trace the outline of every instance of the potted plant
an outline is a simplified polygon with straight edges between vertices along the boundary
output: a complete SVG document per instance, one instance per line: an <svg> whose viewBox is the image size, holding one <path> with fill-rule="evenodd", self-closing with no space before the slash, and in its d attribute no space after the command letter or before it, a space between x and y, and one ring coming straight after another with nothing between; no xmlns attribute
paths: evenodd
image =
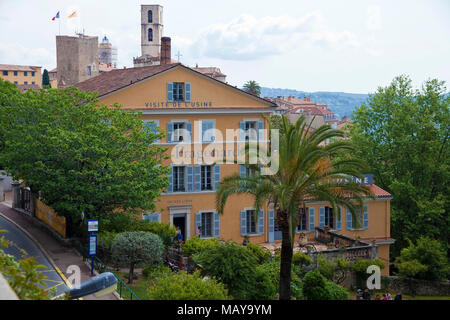
<svg viewBox="0 0 450 320"><path fill-rule="evenodd" d="M249 237L250 236L246 235L244 236L243 245L245 246L250 242Z"/></svg>
<svg viewBox="0 0 450 320"><path fill-rule="evenodd" d="M325 225L324 228L325 231L329 231L331 228L327 225Z"/></svg>

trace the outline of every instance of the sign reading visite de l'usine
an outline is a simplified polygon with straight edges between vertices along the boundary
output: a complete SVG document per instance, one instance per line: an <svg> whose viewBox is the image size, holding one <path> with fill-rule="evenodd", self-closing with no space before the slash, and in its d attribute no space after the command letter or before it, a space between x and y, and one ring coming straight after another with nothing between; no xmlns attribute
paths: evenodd
<svg viewBox="0 0 450 320"><path fill-rule="evenodd" d="M211 107L213 106L212 102L169 102L165 101L167 102L145 102L145 107L148 108L200 108Z"/></svg>

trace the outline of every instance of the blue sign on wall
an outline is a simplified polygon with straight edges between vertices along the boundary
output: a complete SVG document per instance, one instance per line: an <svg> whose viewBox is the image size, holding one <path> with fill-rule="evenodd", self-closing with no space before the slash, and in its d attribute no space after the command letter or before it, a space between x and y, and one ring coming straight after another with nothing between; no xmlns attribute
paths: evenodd
<svg viewBox="0 0 450 320"><path fill-rule="evenodd" d="M88 253L89 251L89 256L96 256L97 240L97 235L89 235L89 246Z"/></svg>
<svg viewBox="0 0 450 320"><path fill-rule="evenodd" d="M373 183L373 175L371 174L364 174L362 179L360 178L353 177L354 182L364 185L372 185Z"/></svg>

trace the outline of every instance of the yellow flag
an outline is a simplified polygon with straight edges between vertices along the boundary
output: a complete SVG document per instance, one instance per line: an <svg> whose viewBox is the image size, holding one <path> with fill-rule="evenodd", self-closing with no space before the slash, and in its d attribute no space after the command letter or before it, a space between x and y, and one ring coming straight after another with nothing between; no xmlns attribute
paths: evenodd
<svg viewBox="0 0 450 320"><path fill-rule="evenodd" d="M72 18L77 16L77 11L74 11L70 16L69 14L68 18Z"/></svg>

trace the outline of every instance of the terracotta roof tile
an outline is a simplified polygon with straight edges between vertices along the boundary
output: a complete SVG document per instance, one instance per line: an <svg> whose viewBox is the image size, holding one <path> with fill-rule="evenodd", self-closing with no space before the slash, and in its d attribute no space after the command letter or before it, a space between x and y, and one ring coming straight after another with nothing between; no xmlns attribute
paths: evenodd
<svg viewBox="0 0 450 320"><path fill-rule="evenodd" d="M75 86L81 90L92 92L98 92L99 96L102 96L127 86L136 82L150 77L179 65L178 63L172 64L135 68L116 69L76 84Z"/></svg>
<svg viewBox="0 0 450 320"><path fill-rule="evenodd" d="M379 198L388 197L392 197L392 195L386 191L374 184L373 184L369 186L371 191Z"/></svg>

